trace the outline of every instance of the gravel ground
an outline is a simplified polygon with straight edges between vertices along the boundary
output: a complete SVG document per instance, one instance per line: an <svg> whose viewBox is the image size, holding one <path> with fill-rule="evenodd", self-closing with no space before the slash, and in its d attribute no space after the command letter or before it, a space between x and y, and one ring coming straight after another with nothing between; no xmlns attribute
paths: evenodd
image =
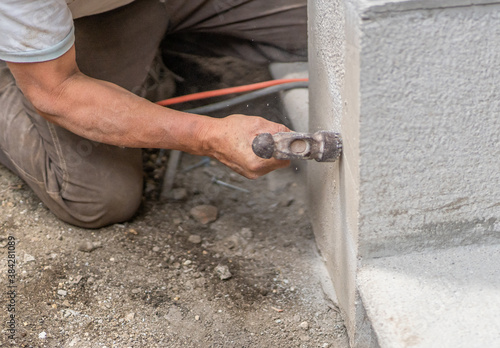
<svg viewBox="0 0 500 348"><path fill-rule="evenodd" d="M62 222L54 217L22 181L0 166L0 265L1 311L0 346L31 347L348 347L345 329L337 308L327 294L330 288L320 257L317 253L304 199L301 176L291 167L254 181L246 180L214 161L185 173L179 171L175 179L176 199L162 202L158 197L168 152L164 155L151 149L144 152L145 184L144 203L133 220L94 230L81 229ZM212 88L262 79L266 73L263 68L224 58L207 62L204 88ZM9 340L9 284L8 247L9 235L16 239L15 254L16 259L15 338ZM252 113L266 114L269 118L279 116L279 106L275 96L265 101L256 101ZM181 169L199 162L201 158L184 154L180 165ZM244 188L248 193L222 186L213 182L213 178ZM220 71L232 71L222 76ZM189 86L189 75L184 82Z"/></svg>

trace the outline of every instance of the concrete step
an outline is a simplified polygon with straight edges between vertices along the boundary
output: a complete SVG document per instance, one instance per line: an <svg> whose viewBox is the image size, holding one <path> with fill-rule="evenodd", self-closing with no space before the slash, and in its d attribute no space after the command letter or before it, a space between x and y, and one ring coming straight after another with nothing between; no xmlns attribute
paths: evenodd
<svg viewBox="0 0 500 348"><path fill-rule="evenodd" d="M365 308L381 347L449 347L453 348L492 347L500 347L500 245L490 245L486 246L472 245L431 252L410 254L369 260L359 271L357 279L359 292Z"/></svg>

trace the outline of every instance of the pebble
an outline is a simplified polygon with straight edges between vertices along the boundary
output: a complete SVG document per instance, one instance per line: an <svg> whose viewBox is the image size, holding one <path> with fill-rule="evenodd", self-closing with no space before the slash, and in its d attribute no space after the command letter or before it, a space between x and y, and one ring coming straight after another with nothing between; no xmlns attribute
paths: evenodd
<svg viewBox="0 0 500 348"><path fill-rule="evenodd" d="M303 341L309 341L310 337L306 335L302 335L301 337L300 335L300 339Z"/></svg>
<svg viewBox="0 0 500 348"><path fill-rule="evenodd" d="M246 228L242 228L242 230L240 232L241 236L246 239L250 239L253 238L253 234L252 229L244 227Z"/></svg>
<svg viewBox="0 0 500 348"><path fill-rule="evenodd" d="M216 220L217 219L218 211L217 207L210 205L200 205L195 207L194 207L190 210L190 214L192 215L194 219L203 224L207 224Z"/></svg>
<svg viewBox="0 0 500 348"><path fill-rule="evenodd" d="M35 260L35 259L32 255L25 253L24 256L24 261L25 263L34 262Z"/></svg>
<svg viewBox="0 0 500 348"><path fill-rule="evenodd" d="M282 199L281 199L279 203L280 206L283 207L289 207L294 203L295 199L292 197L286 197Z"/></svg>
<svg viewBox="0 0 500 348"><path fill-rule="evenodd" d="M125 317L125 320L128 321L130 321L134 319L135 317L135 313L131 312L132 313L128 313Z"/></svg>
<svg viewBox="0 0 500 348"><path fill-rule="evenodd" d="M224 265L217 265L219 266L215 267L215 271L221 280L227 280L231 278L232 276L232 274L230 272L228 267Z"/></svg>
<svg viewBox="0 0 500 348"><path fill-rule="evenodd" d="M159 252L160 250L161 249L157 246L153 247L152 251L153 249L153 252Z"/></svg>
<svg viewBox="0 0 500 348"><path fill-rule="evenodd" d="M91 252L98 248L102 247L101 243L99 242L84 241L78 246L78 250L84 252Z"/></svg>
<svg viewBox="0 0 500 348"><path fill-rule="evenodd" d="M299 327L305 330L308 330L309 328L309 323L306 321L302 321L304 322L301 322L299 326L301 326Z"/></svg>
<svg viewBox="0 0 500 348"><path fill-rule="evenodd" d="M196 321L199 321L200 320L200 316L198 315L196 315L195 318Z"/></svg>
<svg viewBox="0 0 500 348"><path fill-rule="evenodd" d="M43 332L39 333L38 337L40 338L38 339L45 339L47 335L45 331L41 331Z"/></svg>
<svg viewBox="0 0 500 348"><path fill-rule="evenodd" d="M186 260L183 264L183 265L187 266L191 265L192 261L191 260Z"/></svg>
<svg viewBox="0 0 500 348"><path fill-rule="evenodd" d="M65 290L59 289L57 292L57 294L61 296L65 296L67 295L67 291Z"/></svg>
<svg viewBox="0 0 500 348"><path fill-rule="evenodd" d="M184 188L177 188L172 190L172 198L175 200L185 200L187 197L187 190Z"/></svg>
<svg viewBox="0 0 500 348"><path fill-rule="evenodd" d="M203 241L202 240L201 236L197 235L193 235L195 234L191 235L190 235L188 239L189 242L195 244L199 244Z"/></svg>

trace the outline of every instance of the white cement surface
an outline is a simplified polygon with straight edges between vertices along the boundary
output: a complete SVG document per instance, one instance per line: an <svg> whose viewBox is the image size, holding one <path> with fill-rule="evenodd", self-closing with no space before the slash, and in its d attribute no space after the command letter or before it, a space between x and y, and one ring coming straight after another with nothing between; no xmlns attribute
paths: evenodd
<svg viewBox="0 0 500 348"><path fill-rule="evenodd" d="M472 348L499 347L500 340L500 245L491 246L472 246L452 248L448 250L371 260L358 273L358 284L368 315L377 334L380 346L384 348L411 347L437 347Z"/></svg>
<svg viewBox="0 0 500 348"><path fill-rule="evenodd" d="M413 251L451 247L458 245L500 243L500 83L500 5L490 5L401 12L364 21L362 27L361 62L360 161L360 209L359 252L363 258L387 256Z"/></svg>

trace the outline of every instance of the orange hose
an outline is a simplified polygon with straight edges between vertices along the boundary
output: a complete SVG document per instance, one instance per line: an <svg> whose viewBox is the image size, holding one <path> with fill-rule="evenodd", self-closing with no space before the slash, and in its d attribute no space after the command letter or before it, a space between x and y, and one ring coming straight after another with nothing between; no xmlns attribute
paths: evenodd
<svg viewBox="0 0 500 348"><path fill-rule="evenodd" d="M305 82L309 80L306 78L297 78L293 79L281 79L273 80L257 83L246 85L215 90L196 93L172 98L164 100L157 102L158 105L164 106L186 102L190 101L203 99L236 93L248 92L273 86L293 82Z"/></svg>

